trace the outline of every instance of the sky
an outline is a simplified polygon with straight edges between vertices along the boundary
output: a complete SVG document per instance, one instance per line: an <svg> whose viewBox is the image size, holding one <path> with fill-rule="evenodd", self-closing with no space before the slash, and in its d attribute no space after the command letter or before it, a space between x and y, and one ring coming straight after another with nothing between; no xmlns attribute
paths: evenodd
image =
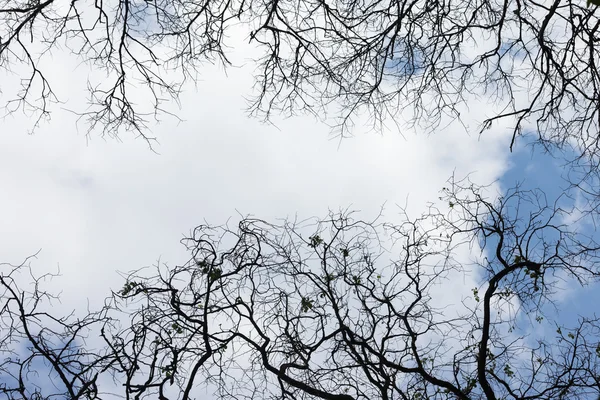
<svg viewBox="0 0 600 400"><path fill-rule="evenodd" d="M181 99L180 122L167 119L151 128L159 142L151 152L144 141L124 134L120 141L109 138L86 137L85 127L76 126L73 116L57 107L51 120L29 135L30 119L18 113L3 119L0 140L0 181L5 195L0 200L1 241L9 244L0 251L0 260L15 263L42 249L33 266L41 271L60 269L64 303L77 302L97 291L100 295L122 283L115 271L127 271L150 265L160 259L164 262L183 262L185 254L179 240L199 223L223 224L228 218L250 215L269 220L297 215L301 217L324 216L328 211L347 207L374 215L384 203L391 218L397 206L407 204L415 217L423 211L427 202L436 200L447 179L454 173L458 176L475 173L479 182L490 183L502 176L506 168L505 138L492 132L484 137L466 135L460 128L429 136L410 131L374 133L365 128L355 130L354 137L342 140L331 135L330 128L308 116L277 120L273 126L248 117L244 97L252 91L252 68L231 69L225 74L220 67L206 67L196 88L190 85ZM55 57L56 76L54 85L72 105L80 95L67 82L76 74L83 76L86 71L74 70L74 60Z"/></svg>
<svg viewBox="0 0 600 400"><path fill-rule="evenodd" d="M123 280L117 271L125 272L161 262L172 264L186 262L188 255L179 240L204 221L218 225L247 214L270 221L276 218L325 216L329 210L358 209L365 218L376 215L382 205L388 221L398 217L398 206L407 205L409 214L417 217L430 201L435 201L449 177L470 175L474 183L508 186L525 174L528 181L552 187L554 173L559 169L551 160L533 161L526 150L509 153L509 130L497 125L483 135L468 134L457 124L430 136L416 130L375 133L359 124L352 137L342 140L332 136L329 128L309 115L277 120L270 126L247 116L244 97L252 92L253 71L249 63L245 68L231 69L225 74L221 68L206 66L196 87L186 85L178 114L183 121L168 119L149 127L158 140L152 153L144 141L124 134L120 141L110 138L86 137L85 127L77 126L72 115L56 106L51 121L42 124L33 135L28 134L31 122L28 116L17 113L0 121L0 262L18 263L41 249L31 266L37 274L60 271L61 276L47 285L61 292L62 306L66 311L87 303L99 306L106 295L122 287ZM54 56L52 70L55 88L71 104L83 101L85 95L69 82L85 79L90 72L69 57ZM454 282L457 296L469 292L476 283L473 276L470 282ZM477 105L468 119L476 120L485 105Z"/></svg>
<svg viewBox="0 0 600 400"><path fill-rule="evenodd" d="M568 172L563 159L546 153L535 151L530 145L526 144L512 152L507 159L507 166L497 183L504 189L520 184L525 191L538 188L542 190L550 201L561 197L561 203L567 210L569 206L581 206L576 191L570 191L574 198L564 196L569 186L565 174ZM560 321L564 323L576 323L578 318L582 315L593 315L597 309L596 305L600 303L600 293L598 284L592 284L583 288L574 282L569 282L557 296L559 308ZM585 219L580 219L578 212L566 216L563 222L568 225L577 224L578 232L598 239L595 227Z"/></svg>

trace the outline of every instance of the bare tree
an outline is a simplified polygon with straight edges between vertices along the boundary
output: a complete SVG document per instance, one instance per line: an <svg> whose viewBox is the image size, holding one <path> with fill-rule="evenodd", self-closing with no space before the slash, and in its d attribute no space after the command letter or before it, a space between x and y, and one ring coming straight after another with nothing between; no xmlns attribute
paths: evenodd
<svg viewBox="0 0 600 400"><path fill-rule="evenodd" d="M20 265L0 264L0 397L11 400L16 399L98 399L99 393L98 377L107 371L114 360L111 353L100 348L94 348L92 343L87 342L90 336L95 336L105 328L112 325L112 320L104 311L95 313L84 310L78 310L79 317L73 314L65 316L56 315L55 309L58 298L42 289L43 282L53 277L49 274L34 278L27 260Z"/></svg>
<svg viewBox="0 0 600 400"><path fill-rule="evenodd" d="M600 24L595 5L588 9L582 0L554 0L549 3L517 0L405 1L339 1L303 0L287 2L268 0L262 2L202 0L123 0L63 3L56 0L1 0L0 5L0 66L17 71L15 79L21 79L22 91L8 101L8 111L33 108L41 118L50 111L49 102L56 101L43 61L55 50L67 48L81 60L107 75L101 84L89 84L90 108L82 112L92 127L98 125L108 135L129 129L151 140L145 125L149 114L130 98L133 87L144 87L153 100L153 115L161 115L163 101L178 98L184 80L194 80L201 64L206 61L228 64L226 47L229 29L237 25L257 47L256 92L249 109L266 118L274 111L290 114L304 110L321 116L324 105L338 104L339 128L346 129L356 113L369 112L376 123L395 118L405 109L412 111L412 120L433 130L447 118L460 118L460 110L478 96L484 101L494 100L496 112L483 117L481 129L489 128L496 120L508 119L513 126L511 149L520 133L529 133L544 147L575 147L580 154L597 155L599 118L598 31Z"/></svg>
<svg viewBox="0 0 600 400"><path fill-rule="evenodd" d="M352 213L335 214L316 223L291 221L275 225L252 219L243 220L236 230L199 226L192 237L184 240L193 255L189 263L171 269L163 267L154 279L132 273L118 297L137 305L130 328L117 334L128 364L122 366L128 393L192 398L196 385L206 385L216 390L216 398L235 399L269 398L278 399L586 399L600 392L600 364L599 319L583 315L575 326L565 326L552 307L554 296L569 279L583 285L599 278L598 244L561 223L562 210L555 204L548 204L543 192L514 189L495 202L484 200L479 189L458 183L444 190L443 200L451 209L447 215L432 206L424 217L397 225L355 220ZM443 304L437 299L465 273L478 274L481 284L453 304ZM467 245L484 250L460 257L459 249ZM537 325L551 331L536 335Z"/></svg>
<svg viewBox="0 0 600 400"><path fill-rule="evenodd" d="M599 246L593 239L563 223L563 210L540 192L513 189L495 201L486 200L482 189L466 183L451 183L440 198L443 207L431 205L424 216L397 224L358 220L355 213L341 212L322 220L286 221L275 224L244 218L236 228L200 226L183 242L192 254L188 263L170 268L161 264L155 277L142 270L128 274L124 287L107 300L105 308L84 318L57 318L37 309L47 297L38 287L36 279L33 291L20 290L12 276L25 267L3 268L0 282L3 288L0 393L23 399L51 398L60 394L69 398L110 398L107 393L126 398L193 399L207 396L206 391L221 399L590 399L600 392L600 322L595 315L582 315L573 323L557 314L556 294L567 285L586 285L600 277ZM468 275L476 278L473 287L460 288ZM45 368L34 365L37 359L44 360ZM56 386L48 386L45 372Z"/></svg>

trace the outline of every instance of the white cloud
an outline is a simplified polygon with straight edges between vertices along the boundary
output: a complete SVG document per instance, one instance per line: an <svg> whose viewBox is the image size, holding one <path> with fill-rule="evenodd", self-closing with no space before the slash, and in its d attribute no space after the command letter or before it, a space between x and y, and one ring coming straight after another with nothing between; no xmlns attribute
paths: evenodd
<svg viewBox="0 0 600 400"><path fill-rule="evenodd" d="M167 120L151 129L161 142L156 148L160 155L150 152L143 141L123 136L123 142L93 138L88 144L83 132L76 130L73 116L57 109L51 121L32 136L26 135L29 120L19 115L3 120L0 138L0 182L3 194L0 198L1 243L0 260L16 263L41 248L42 252L33 267L40 273L60 267L63 277L55 282L56 287L63 290L63 302L68 309L76 307L89 296L94 304L122 283L115 270L125 271L149 265L158 259L170 263L183 262L187 257L178 239L205 220L218 225L240 212L269 220L297 214L301 217L325 215L328 209L351 207L372 216L387 201L386 217L396 219L394 204L408 204L411 215L417 216L429 201L437 199L438 192L452 173L460 177L475 171L475 182L488 183L498 178L505 170L507 151L501 128L487 132L481 137L465 135L461 127L452 127L431 137L412 132L376 134L356 132L355 137L341 142L331 138L329 128L308 117L299 117L277 121L277 128L246 117L244 95L250 93L253 80L251 68L232 69L227 76L214 67L206 67L196 93L191 85L181 98L183 123ZM54 56L54 86L73 104L84 100L72 82L86 77L86 69L74 70L73 60Z"/></svg>

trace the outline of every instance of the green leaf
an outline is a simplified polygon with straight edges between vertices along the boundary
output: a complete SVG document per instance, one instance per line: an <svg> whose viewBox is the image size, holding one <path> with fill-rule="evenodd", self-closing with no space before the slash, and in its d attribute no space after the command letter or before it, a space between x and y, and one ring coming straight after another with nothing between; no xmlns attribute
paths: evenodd
<svg viewBox="0 0 600 400"><path fill-rule="evenodd" d="M213 268L209 273L208 275L211 281L215 281L219 279L220 278L222 274L222 270L219 268Z"/></svg>
<svg viewBox="0 0 600 400"><path fill-rule="evenodd" d="M123 289L119 292L122 296L126 296L131 293L133 289L137 287L140 284L134 281L127 281L124 285Z"/></svg>
<svg viewBox="0 0 600 400"><path fill-rule="evenodd" d="M478 290L477 288L473 288L472 290L473 296L475 300L475 301L479 302L480 301L480 297L478 295Z"/></svg>
<svg viewBox="0 0 600 400"><path fill-rule="evenodd" d="M318 235L315 234L308 239L310 240L309 247L314 248L315 248L321 244L322 242L323 244L323 239Z"/></svg>
<svg viewBox="0 0 600 400"><path fill-rule="evenodd" d="M302 297L301 302L301 308L302 312L306 312L313 308L313 303L310 299L306 297Z"/></svg>

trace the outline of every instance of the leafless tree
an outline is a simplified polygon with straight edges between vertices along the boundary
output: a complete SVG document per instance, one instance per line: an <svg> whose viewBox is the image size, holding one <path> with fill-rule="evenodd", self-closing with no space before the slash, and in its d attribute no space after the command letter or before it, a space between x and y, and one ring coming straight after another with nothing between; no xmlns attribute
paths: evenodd
<svg viewBox="0 0 600 400"><path fill-rule="evenodd" d="M560 202L548 202L543 193L515 188L496 200L487 200L482 189L464 182L451 182L437 202L421 217L394 224L356 219L356 213L340 212L321 220L289 220L274 224L255 219L243 219L236 228L200 226L183 242L192 254L188 263L173 267L159 265L157 276L142 270L128 274L124 287L110 297L101 313L92 313L82 319L56 318L35 309L46 298L37 286L29 293L18 288L12 276L23 267L3 269L2 348L4 359L0 373L0 392L16 398L51 398L58 393L69 398L103 398L106 392L125 398L189 399L210 396L221 399L590 399L600 392L600 322L595 315L581 315L575 323L557 313L556 295L568 285L586 285L600 277L599 246L592 238L564 223ZM51 390L36 382L47 369L57 387ZM35 366L36 357L45 361L46 369ZM95 338L94 346L83 338L88 335ZM465 281L478 282L462 288ZM95 383L106 382L100 390Z"/></svg>
<svg viewBox="0 0 600 400"><path fill-rule="evenodd" d="M486 201L478 188L454 182L441 197L451 211L445 215L432 205L426 216L397 225L355 220L352 213L335 214L316 223L290 221L275 225L252 219L244 219L235 230L200 226L185 242L193 255L189 263L171 269L163 267L154 279L132 274L117 297L137 305L130 328L117 336L128 363L122 366L128 392L168 397L189 399L198 384L214 388L217 398L232 399L272 398L277 399L586 399L600 392L600 364L599 319L583 315L576 325L567 327L552 307L554 296L569 279L583 285L599 278L598 243L560 223L563 211L540 192L515 189L496 202ZM443 304L435 298L457 288L456 279L467 272L481 277L480 283L454 304ZM481 255L459 256L459 249L470 244L472 250L482 247ZM537 326L547 331L536 334Z"/></svg>
<svg viewBox="0 0 600 400"><path fill-rule="evenodd" d="M251 112L267 117L274 111L290 114L304 110L321 116L325 106L335 104L339 113L338 128L346 129L356 114L366 112L377 122L397 119L404 109L413 112L409 120L434 130L448 118L460 118L460 110L479 100L494 102L496 111L483 117L481 128L486 129L498 120L508 119L513 126L511 148L520 134L528 134L545 147L575 148L579 154L597 156L599 119L598 31L600 24L595 4L588 8L583 0L554 0L546 2L514 0L340 1L302 0L295 1L191 0L114 0L61 2L57 0L1 0L0 5L0 65L21 79L22 90L6 104L11 112L21 107L34 109L41 118L50 111L49 102L57 101L43 63L56 50L69 49L78 59L107 75L101 84L89 84L90 108L82 112L92 127L98 125L105 133L114 134L128 128L151 140L146 126L147 110L132 100L130 91L144 87L153 100L153 113L157 116L166 111L161 107L167 99L178 99L183 81L195 79L203 61L228 63L227 35L235 25L257 48L256 90L250 106Z"/></svg>
<svg viewBox="0 0 600 400"><path fill-rule="evenodd" d="M87 342L90 335L95 336L107 326L112 326L112 320L105 312L91 313L84 310L78 310L79 317L73 314L65 316L57 315L55 307L58 303L58 298L42 289L43 282L53 277L49 273L37 278L30 272L29 259L20 265L0 264L0 397L10 400L15 399L95 399L99 398L98 377L109 369L114 358L110 352L94 348L92 344Z"/></svg>

